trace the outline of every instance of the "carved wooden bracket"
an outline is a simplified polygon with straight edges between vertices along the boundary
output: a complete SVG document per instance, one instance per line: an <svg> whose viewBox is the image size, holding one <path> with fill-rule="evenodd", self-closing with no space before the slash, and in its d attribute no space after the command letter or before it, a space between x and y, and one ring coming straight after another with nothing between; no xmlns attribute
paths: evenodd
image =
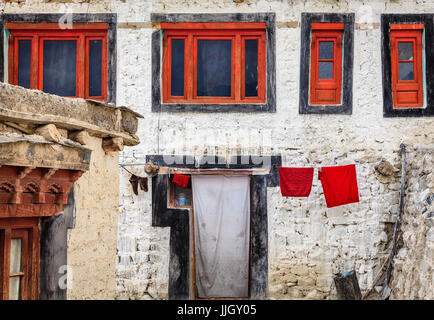
<svg viewBox="0 0 434 320"><path fill-rule="evenodd" d="M64 204L67 204L68 198L68 193L76 180L82 175L83 171L60 169L54 169L12 166L0 166L0 218L23 217L51 216L62 211Z"/></svg>

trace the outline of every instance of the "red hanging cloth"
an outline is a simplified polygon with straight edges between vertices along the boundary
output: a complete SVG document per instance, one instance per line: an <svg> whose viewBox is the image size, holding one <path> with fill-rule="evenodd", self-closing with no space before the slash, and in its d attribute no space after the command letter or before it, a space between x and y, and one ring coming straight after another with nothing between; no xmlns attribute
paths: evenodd
<svg viewBox="0 0 434 320"><path fill-rule="evenodd" d="M190 177L190 175L174 174L174 176L172 182L179 186L179 187L186 188L187 188Z"/></svg>
<svg viewBox="0 0 434 320"><path fill-rule="evenodd" d="M324 194L328 208L352 203L359 202L359 198L355 165L327 167L322 167L322 173L320 170L318 177L321 182L323 188Z"/></svg>
<svg viewBox="0 0 434 320"><path fill-rule="evenodd" d="M283 167L279 167L279 173L281 193L283 197L308 197L311 191L312 184L313 178L314 168L299 168Z"/></svg>

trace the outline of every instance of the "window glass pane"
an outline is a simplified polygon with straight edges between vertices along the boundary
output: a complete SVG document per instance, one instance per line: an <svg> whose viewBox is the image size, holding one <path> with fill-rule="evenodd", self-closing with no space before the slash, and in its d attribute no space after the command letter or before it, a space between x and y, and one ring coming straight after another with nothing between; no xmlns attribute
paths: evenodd
<svg viewBox="0 0 434 320"><path fill-rule="evenodd" d="M231 40L198 40L197 47L197 95L202 96L231 97Z"/></svg>
<svg viewBox="0 0 434 320"><path fill-rule="evenodd" d="M15 277L11 277L9 281L9 300L20 300L21 298L21 281L21 277L17 276Z"/></svg>
<svg viewBox="0 0 434 320"><path fill-rule="evenodd" d="M191 188L184 188L180 187L175 184L174 186L175 190L174 189L175 195L175 206L191 206L191 201L192 197Z"/></svg>
<svg viewBox="0 0 434 320"><path fill-rule="evenodd" d="M62 41L44 41L43 66L43 91L49 93L56 94L62 96L76 96L76 40L64 40Z"/></svg>
<svg viewBox="0 0 434 320"><path fill-rule="evenodd" d="M30 88L30 80L31 48L31 40L19 40L18 43L18 80L18 85L26 88Z"/></svg>
<svg viewBox="0 0 434 320"><path fill-rule="evenodd" d="M173 39L171 45L172 43L172 50L171 73L171 96L184 96L184 39Z"/></svg>
<svg viewBox="0 0 434 320"><path fill-rule="evenodd" d="M258 40L245 40L245 97L256 97L258 94Z"/></svg>
<svg viewBox="0 0 434 320"><path fill-rule="evenodd" d="M414 79L413 68L413 62L400 62L399 65L399 80L412 80Z"/></svg>
<svg viewBox="0 0 434 320"><path fill-rule="evenodd" d="M333 49L334 43L331 41L320 41L319 44L319 59L333 59Z"/></svg>
<svg viewBox="0 0 434 320"><path fill-rule="evenodd" d="M399 56L399 60L413 60L413 43L411 42L399 42L398 45Z"/></svg>
<svg viewBox="0 0 434 320"><path fill-rule="evenodd" d="M98 97L102 95L101 81L102 73L102 40L90 40L89 43L89 96Z"/></svg>
<svg viewBox="0 0 434 320"><path fill-rule="evenodd" d="M321 79L332 79L333 77L333 62L319 62L318 71L318 78Z"/></svg>
<svg viewBox="0 0 434 320"><path fill-rule="evenodd" d="M10 274L14 273L21 272L21 268L22 248L22 239L16 238L18 239L11 239L10 246Z"/></svg>

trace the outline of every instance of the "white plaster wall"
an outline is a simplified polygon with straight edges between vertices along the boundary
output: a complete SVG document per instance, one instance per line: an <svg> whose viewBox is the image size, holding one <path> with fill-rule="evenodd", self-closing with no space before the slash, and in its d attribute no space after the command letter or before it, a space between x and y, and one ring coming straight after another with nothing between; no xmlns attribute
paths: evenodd
<svg viewBox="0 0 434 320"><path fill-rule="evenodd" d="M381 13L434 13L434 1L379 1L334 0L322 1L259 1L247 0L238 5L231 0L217 1L156 0L94 1L85 4L79 1L63 4L38 0L3 5L5 12L58 12L70 7L75 12L118 12L118 22L146 22L137 28L118 28L117 104L130 106L145 117L139 124L140 145L128 148L120 155L120 163L144 163L146 154L188 154L201 156L206 148L210 154L217 148L219 153L264 154L282 154L284 166L323 166L356 163L361 202L327 210L319 182L315 177L312 193L308 199L286 199L281 197L279 188L268 188L269 250L269 297L278 299L307 298L335 298L332 273L355 267L362 291L369 287L386 253L386 244L393 215L397 212L399 197L399 178L387 184L379 183L374 174L374 168L383 158L400 168L399 144L403 142L410 145L416 143L432 143L434 134L434 118L383 118L381 72L380 31L378 27ZM277 21L276 40L276 66L277 86L276 113L254 114L229 113L211 114L177 113L151 113L151 35L150 12L162 13L275 12ZM299 115L298 110L299 83L300 28L281 27L285 22L300 21L301 12L355 12L357 23L368 23L365 30L356 29L354 37L353 115ZM151 192L134 195L128 182L129 174L121 170L117 273L117 299L167 299L169 251L169 229L151 227ZM240 134L243 129L253 136L251 143ZM128 167L134 173L143 175L143 167ZM261 148L254 134L268 142Z"/></svg>

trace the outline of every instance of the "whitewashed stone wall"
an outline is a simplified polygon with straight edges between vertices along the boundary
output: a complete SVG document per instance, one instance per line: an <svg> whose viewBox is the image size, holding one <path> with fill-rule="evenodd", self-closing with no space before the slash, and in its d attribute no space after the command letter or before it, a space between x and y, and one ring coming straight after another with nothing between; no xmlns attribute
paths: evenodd
<svg viewBox="0 0 434 320"><path fill-rule="evenodd" d="M268 188L269 246L269 296L273 299L334 299L336 294L332 275L342 269L356 269L362 291L368 289L386 254L399 201L399 171L390 179L380 179L375 173L375 166L383 159L400 168L399 146L402 141L407 145L432 143L434 135L434 118L383 118L381 72L380 13L434 13L434 4L431 0L395 1L340 1L336 0L320 1L260 1L246 0L238 4L231 0L218 1L156 0L92 1L86 4L79 0L60 4L53 1L35 0L3 5L5 12L57 12L70 8L74 12L116 12L119 18L118 37L117 104L130 106L145 117L139 124L140 145L126 150L120 157L120 163L144 163L146 154L189 154L199 156L206 152L253 154L282 154L284 166L323 166L356 163L361 202L327 210L320 184L316 177L310 197L302 200L281 198L279 188ZM276 113L244 114L151 113L151 12L170 13L275 12L277 21L276 38L276 76L277 84ZM353 115L299 115L298 110L299 83L300 29L287 22L300 22L301 12L355 12L357 25L354 36L354 64ZM121 170L120 183L120 203L117 257L117 299L166 299L168 286L169 228L151 228L151 192L134 195L128 182L129 174ZM258 135L267 143L263 146L240 137L243 130ZM396 297L411 297L408 289L400 289ZM143 175L143 166L127 168L132 172ZM432 246L432 236L427 235L421 242ZM180 145L176 143L175 137L182 137ZM409 245L407 250L415 249Z"/></svg>
<svg viewBox="0 0 434 320"><path fill-rule="evenodd" d="M409 149L407 153L408 160L407 175L408 175L406 192L405 207L402 219L402 239L400 243L400 249L394 261L394 271L392 275L392 282L391 286L394 290L392 293L392 298L399 299L434 299L434 282L433 277L434 255L434 175L433 168L434 144L429 145L419 145Z"/></svg>

